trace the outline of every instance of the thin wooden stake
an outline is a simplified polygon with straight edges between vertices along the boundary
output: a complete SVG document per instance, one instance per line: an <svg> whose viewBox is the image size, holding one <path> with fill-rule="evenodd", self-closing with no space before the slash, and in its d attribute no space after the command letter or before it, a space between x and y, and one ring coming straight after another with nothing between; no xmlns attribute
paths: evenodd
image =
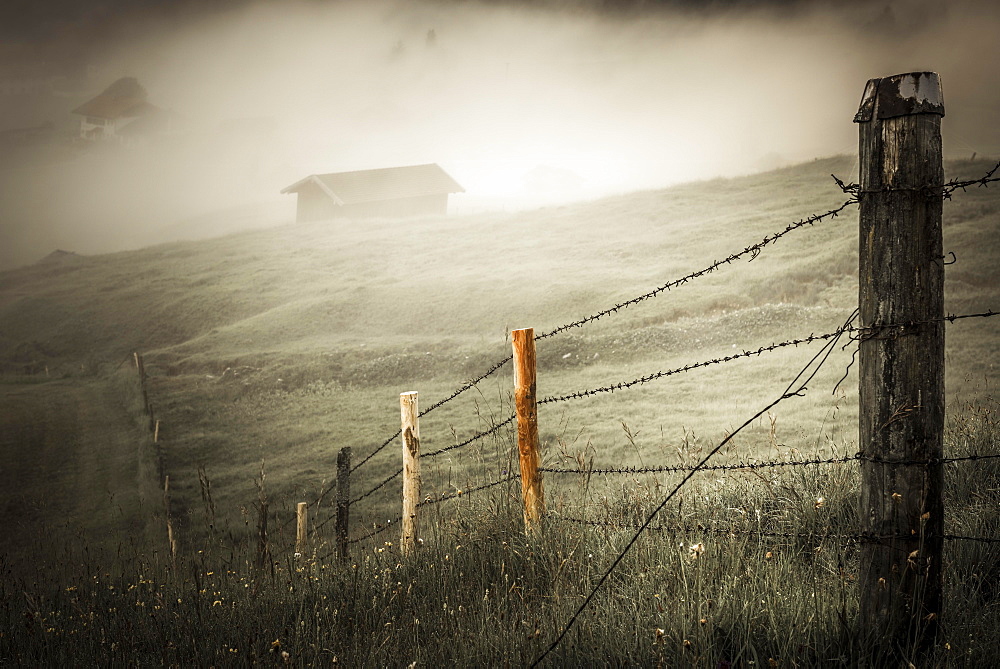
<svg viewBox="0 0 1000 669"><path fill-rule="evenodd" d="M337 466L336 528L336 538L340 560L346 562L349 557L348 541L350 496L350 475L351 447L342 447L338 455Z"/></svg>
<svg viewBox="0 0 1000 669"><path fill-rule="evenodd" d="M170 552L172 566L176 571L177 544L172 520L171 507L171 501L169 487L169 475L164 477L163 493L164 507L165 513L168 545Z"/></svg>
<svg viewBox="0 0 1000 669"><path fill-rule="evenodd" d="M296 509L297 526L295 552L299 554L304 553L307 545L308 537L308 502L299 502Z"/></svg>
<svg viewBox="0 0 1000 669"><path fill-rule="evenodd" d="M418 509L421 488L419 454L418 392L412 391L400 394L403 465L403 477L402 522L400 548L403 555L409 555L417 544L419 534Z"/></svg>
<svg viewBox="0 0 1000 669"><path fill-rule="evenodd" d="M860 233L859 304L861 327L875 329L859 343L859 434L862 453L860 503L861 531L874 537L861 545L859 568L860 609L859 626L874 642L910 657L914 649L929 648L937 632L942 608L943 484L944 358L941 117L945 114L939 78L936 73L920 72L869 80L855 121L860 124ZM882 330L878 325L907 324Z"/></svg>
<svg viewBox="0 0 1000 669"><path fill-rule="evenodd" d="M154 443L158 443L158 438L160 425L160 421L157 419L155 422L155 426L154 430L153 439Z"/></svg>
<svg viewBox="0 0 1000 669"><path fill-rule="evenodd" d="M536 395L536 361L533 328L512 330L513 359L515 374L515 401L518 429L518 445L524 509L525 530L529 533L539 534L545 510L544 494L541 473L539 469L541 460L539 446Z"/></svg>

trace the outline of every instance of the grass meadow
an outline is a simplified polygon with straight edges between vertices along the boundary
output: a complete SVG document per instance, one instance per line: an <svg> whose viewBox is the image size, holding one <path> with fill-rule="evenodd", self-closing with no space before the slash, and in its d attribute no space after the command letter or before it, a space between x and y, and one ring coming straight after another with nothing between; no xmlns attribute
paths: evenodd
<svg viewBox="0 0 1000 669"><path fill-rule="evenodd" d="M398 428L398 393L417 389L426 408L510 353L509 329L534 326L537 334L621 302L741 250L793 221L834 208L845 200L828 175L852 178L852 159L835 157L755 176L703 182L528 212L348 224L298 224L102 256L67 256L0 274L0 389L11 434L37 404L51 417L4 443L7 458L28 460L44 445L81 433L61 464L0 470L5 512L0 617L0 663L29 666L76 664L432 666L528 666L547 648L647 514L680 479L680 474L545 474L548 516L542 537L524 536L517 481L475 491L516 471L516 448L510 428L422 462L423 493L453 499L424 507L421 550L404 559L395 526L353 545L348 563L330 557L336 452L349 445L357 464ZM878 666L886 662L857 629L856 534L857 465L845 463L700 472L642 536L547 662L552 666ZM538 396L558 396L837 329L857 304L857 213L855 209L793 233L759 254L587 325L538 342ZM692 464L779 394L822 345L814 342L706 367L609 393L543 405L539 412L544 467L604 469ZM857 380L851 341L837 346L803 397L786 400L733 439L711 464L843 458L857 452ZM941 637L929 657L900 648L892 660L927 666L988 666L1000 639L995 591L1000 544L957 540L946 542L946 609ZM947 326L948 454L996 455L999 411L991 386L1000 342L993 319L972 319ZM945 204L945 250L958 258L946 268L946 310L953 314L997 309L999 201L992 189L974 189ZM422 453L459 443L511 415L513 381L509 365L420 420ZM998 537L999 467L987 459L947 464L946 532L962 536ZM352 506L352 538L399 516L399 479ZM400 468L399 444L392 442L351 475L352 497L359 496ZM131 352L143 352L160 440L152 444ZM295 556L293 508L311 502L312 544ZM270 559L259 561L257 527L262 485L268 500ZM179 553L170 559L160 475L170 476L170 508ZM948 178L980 177L992 163L948 163ZM49 502L56 487L81 500L75 507Z"/></svg>

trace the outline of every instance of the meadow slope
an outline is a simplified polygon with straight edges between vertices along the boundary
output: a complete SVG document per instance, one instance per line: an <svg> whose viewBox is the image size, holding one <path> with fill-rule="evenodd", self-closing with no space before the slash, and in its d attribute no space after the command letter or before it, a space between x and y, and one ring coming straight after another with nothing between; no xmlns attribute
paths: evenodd
<svg viewBox="0 0 1000 669"><path fill-rule="evenodd" d="M753 176L714 180L526 212L388 221L293 224L197 242L174 243L101 256L66 255L0 274L0 362L5 382L108 375L135 351L144 352L178 514L189 521L202 512L197 467L207 470L220 514L239 530L255 491L251 482L265 459L271 493L285 513L296 500L314 500L329 486L340 446L353 446L356 463L398 428L398 392L417 389L426 407L509 353L508 329L533 326L539 333L603 309L709 265L804 217L834 209L846 200L829 175L852 179L853 158L833 157ZM539 393L542 397L599 386L792 338L832 331L849 315L857 301L857 210L854 206L838 217L792 232L751 261L742 259L660 296L539 343ZM541 426L546 463L592 460L596 465L613 466L681 460L716 440L772 399L815 351L804 346L694 372L627 391L544 407ZM848 452L856 438L856 378L852 375L832 393L852 359L850 347L833 355L804 401L789 404L732 446L728 458L768 457L789 448L802 453ZM957 313L999 308L1000 269L993 260L1000 237L1000 200L995 189L974 189L945 204L945 248L959 259L947 268L946 310ZM510 366L423 420L423 449L434 450L465 438L509 413ZM973 395L990 382L1000 343L991 320L958 323L948 329L948 389L951 399ZM425 489L435 494L496 477L509 465L509 433L425 465ZM353 490L364 490L399 467L395 445L358 472ZM362 519L386 518L395 509L395 495L388 488L357 511ZM947 164L948 178L980 177L992 164L980 161Z"/></svg>

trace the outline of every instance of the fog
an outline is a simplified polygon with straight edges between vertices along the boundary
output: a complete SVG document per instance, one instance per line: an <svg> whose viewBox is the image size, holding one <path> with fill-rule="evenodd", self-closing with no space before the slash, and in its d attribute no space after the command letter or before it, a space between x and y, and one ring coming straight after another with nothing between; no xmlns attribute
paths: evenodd
<svg viewBox="0 0 1000 669"><path fill-rule="evenodd" d="M944 126L946 156L1000 154L998 118L1000 60L990 52L1000 31L1000 12L993 3L909 1L884 3L715 3L709 11L647 2L609 12L586 3L366 2L259 2L208 12L189 5L170 13L153 1L121 16L72 13L55 28L25 24L19 35L5 37L1 73L43 71L56 83L29 93L0 91L0 132L53 124L40 140L7 131L0 161L0 269L34 261L56 248L93 253L294 220L295 197L278 191L309 174L437 162L467 190L451 197L451 212L509 211L715 177L750 173L817 157L856 151L857 129L851 121L868 77L931 69L941 74L947 113ZM167 129L128 145L78 140L80 118L70 112L125 75L136 78L148 93L148 101L169 115Z"/></svg>

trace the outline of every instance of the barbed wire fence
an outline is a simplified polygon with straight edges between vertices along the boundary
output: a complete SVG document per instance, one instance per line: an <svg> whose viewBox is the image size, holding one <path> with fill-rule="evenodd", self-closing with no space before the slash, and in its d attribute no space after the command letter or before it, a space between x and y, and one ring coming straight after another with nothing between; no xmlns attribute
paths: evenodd
<svg viewBox="0 0 1000 669"><path fill-rule="evenodd" d="M833 331L819 334L813 333L725 356L701 361L671 369L656 371L633 379L538 400L538 405L553 404L623 390L687 372L746 358L757 357L783 349L840 339L846 335L850 341L842 347L874 337L899 337L930 321L924 320L862 328L848 324ZM793 231L836 216L864 195L855 184L847 184L833 175L839 187L852 197L841 205L824 213L801 219L729 256L631 299L536 335L535 340L545 339L587 324L695 280L739 259L754 260L768 246ZM627 475L708 471L752 471L757 469L853 463L867 458L862 452L853 455L795 460L748 462L720 465L667 465L651 467L577 468L541 467L540 472L557 475ZM485 438L497 435L516 420L516 415L511 414L467 438L437 450L422 454L420 458L432 458L456 450ZM421 418L470 390L511 362L513 356L508 356L490 365L485 372L461 385L451 393L419 413ZM468 487L457 492L425 497L420 507L469 496L520 479L519 473L511 473L493 481ZM999 164L978 179L947 182L938 195L949 200L954 193L1000 181L994 174L1000 169ZM369 531L349 539L350 544L356 544L379 535L400 522L401 515L373 525ZM403 474L400 467L349 502L354 505L382 490ZM401 435L401 429L382 442L350 469L352 473L370 461ZM950 314L935 320L949 323L972 318L988 318L999 314L990 310L984 312L963 314ZM942 463L983 460L996 457L988 454L944 459ZM590 523L598 522L559 514L549 514L556 521ZM993 542L992 538L949 535L949 540ZM862 533L842 534L843 539L858 542L871 538ZM323 528L333 517L316 525L316 529ZM734 528L720 528L717 532L730 531ZM907 460L904 464L926 464Z"/></svg>

